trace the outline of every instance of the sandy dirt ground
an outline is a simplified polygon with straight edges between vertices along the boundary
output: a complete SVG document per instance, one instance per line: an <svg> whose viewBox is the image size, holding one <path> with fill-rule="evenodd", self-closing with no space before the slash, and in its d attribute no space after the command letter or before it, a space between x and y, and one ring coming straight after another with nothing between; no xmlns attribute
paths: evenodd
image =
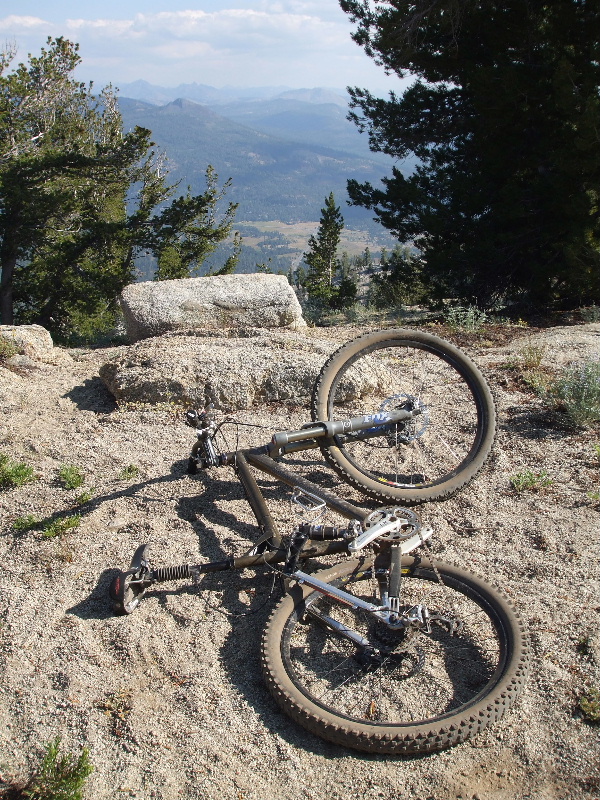
<svg viewBox="0 0 600 800"><path fill-rule="evenodd" d="M274 601L271 575L227 574L203 579L197 587L184 582L156 587L130 617L114 617L107 593L109 582L142 542L149 542L155 564L195 563L223 558L247 549L256 536L254 520L230 469L212 470L196 477L185 474L194 434L177 415L161 409L119 408L98 377L99 366L127 348L71 352L72 363L28 365L16 372L0 367L0 453L33 466L38 480L0 493L0 772L5 783L27 779L50 740L59 735L66 750L89 748L94 770L86 786L87 799L188 800L331 800L411 798L415 800L594 800L600 797L600 728L585 721L577 707L580 695L600 686L599 503L589 496L600 489L599 429L572 429L560 412L549 412L509 366L528 345L544 346L544 364L549 368L600 353L600 324L520 333L507 344L479 339L465 348L487 375L498 402L499 435L491 460L473 484L452 499L420 507L422 518L434 527L434 551L447 561L465 565L498 586L515 602L531 633L533 660L526 688L505 718L474 739L444 752L411 759L366 755L324 742L296 725L275 705L262 680L259 659L260 633ZM262 443L273 433L308 422L307 410L276 406L238 413L241 420L267 427L242 429L240 443ZM45 522L80 513L79 526L51 539L36 530L15 532L14 521L28 515ZM288 495L268 480L262 482L274 516L288 533L293 527ZM537 491L514 491L509 478L527 471L547 474L551 484ZM83 487L67 490L57 478L63 464L76 465L86 475ZM357 334L357 329L318 332L338 343ZM314 453L304 464L307 475L326 469ZM77 507L85 490L92 498Z"/></svg>

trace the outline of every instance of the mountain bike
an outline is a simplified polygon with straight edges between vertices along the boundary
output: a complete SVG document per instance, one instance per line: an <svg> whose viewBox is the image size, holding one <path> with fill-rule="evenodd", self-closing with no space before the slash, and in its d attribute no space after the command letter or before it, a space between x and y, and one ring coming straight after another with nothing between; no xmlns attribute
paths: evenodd
<svg viewBox="0 0 600 800"><path fill-rule="evenodd" d="M526 679L529 657L528 635L511 601L468 569L440 562L428 549L432 532L410 505L448 497L471 480L482 467L492 447L495 431L495 405L483 376L470 359L452 345L430 334L400 329L366 334L343 346L328 359L316 382L312 399L312 421L299 430L275 433L268 444L223 453L218 445L221 427L210 408L186 413L186 422L198 432L188 465L188 473L230 465L234 469L258 523L259 537L245 555L216 562L155 568L149 564L147 544L138 547L129 569L115 577L109 590L117 613L131 613L151 586L168 580L198 579L205 573L261 568L275 571L287 590L272 612L262 635L261 664L267 686L280 707L306 729L331 742L367 752L409 754L438 750L462 742L504 715ZM389 505L364 509L298 474L283 462L284 456L318 448L340 477L367 496ZM281 536L252 470L258 470L288 486L305 519L289 536ZM308 559L319 559L342 554L346 559L313 573L302 569ZM348 521L340 525L324 525L322 515L327 508Z"/></svg>

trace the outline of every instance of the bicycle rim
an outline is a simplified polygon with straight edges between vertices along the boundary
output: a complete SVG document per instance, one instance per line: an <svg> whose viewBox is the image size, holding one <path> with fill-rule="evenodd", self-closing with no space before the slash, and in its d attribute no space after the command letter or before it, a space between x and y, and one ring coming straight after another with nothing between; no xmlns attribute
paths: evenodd
<svg viewBox="0 0 600 800"><path fill-rule="evenodd" d="M377 435L352 434L335 437L321 447L326 459L347 481L373 496L410 502L438 499L450 495L471 480L483 465L491 449L495 431L495 415L492 397L482 375L468 358L453 346L434 336L410 331L390 331L364 336L341 348L326 364L317 382L313 402L313 417L317 419L338 420L402 408L416 408L419 413L409 422L386 427L385 433Z"/></svg>
<svg viewBox="0 0 600 800"><path fill-rule="evenodd" d="M282 707L298 722L321 737L362 751L394 753L411 753L442 749L464 740L502 716L513 701L525 677L527 665L527 644L522 624L510 604L474 574L448 565L439 566L444 585L439 585L434 571L428 564L417 568L403 580L402 601L407 606L425 602L430 611L461 622L461 629L449 632L450 624L433 624L431 635L417 631L394 633L370 614L344 605L314 592L294 601L286 597L270 619L265 638L263 665L270 689ZM333 582L368 601L376 601L377 585L371 568L356 571L356 565L341 565ZM311 608L351 628L378 648L383 657L374 658L311 615Z"/></svg>

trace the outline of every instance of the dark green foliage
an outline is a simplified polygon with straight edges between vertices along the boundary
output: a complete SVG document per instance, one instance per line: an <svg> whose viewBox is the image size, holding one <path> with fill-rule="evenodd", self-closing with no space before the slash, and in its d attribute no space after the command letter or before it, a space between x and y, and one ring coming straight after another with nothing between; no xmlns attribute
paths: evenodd
<svg viewBox="0 0 600 800"><path fill-rule="evenodd" d="M308 266L304 285L310 297L328 300L334 292L333 285L338 266L337 259L337 250L340 240L340 234L344 226L344 222L339 209L335 204L335 199L332 191L325 200L325 205L321 210L321 216L317 235L309 238L309 251L304 254L304 261Z"/></svg>
<svg viewBox="0 0 600 800"><path fill-rule="evenodd" d="M120 121L110 89L95 99L87 88L70 77L79 60L76 45L60 38L48 41L49 49L42 49L41 55L7 73L13 53L4 51L0 81L0 262L2 273L0 292L0 310L3 323L13 323L13 306L18 310L18 322L39 322L59 333L71 308L93 309L100 296L110 296L131 278L131 269L124 265L119 241L101 234L124 218L124 194L126 186L118 168L139 136L122 137Z"/></svg>
<svg viewBox="0 0 600 800"><path fill-rule="evenodd" d="M0 489L6 490L19 487L36 479L33 468L21 462L14 462L6 455L0 453Z"/></svg>
<svg viewBox="0 0 600 800"><path fill-rule="evenodd" d="M186 195L177 198L165 209L159 213L154 213L149 220L151 234L144 243L147 249L156 254L158 258L158 269L155 279L159 280L175 278L184 278L196 274L203 262L230 233L234 220L237 205L230 203L219 221L217 209L230 185L229 180L219 191L216 172L209 166L206 172L206 190L202 195L192 196L189 187ZM242 239L236 233L236 247L234 255L226 264L228 271L234 272L236 260L235 253L239 254ZM172 195L174 189L165 187L162 189Z"/></svg>
<svg viewBox="0 0 600 800"><path fill-rule="evenodd" d="M357 296L357 284L350 276L342 277L338 285L334 287L333 291L329 299L329 307L335 310L341 310L349 308L356 302Z"/></svg>
<svg viewBox="0 0 600 800"><path fill-rule="evenodd" d="M60 754L60 740L57 736L48 746L39 770L22 792L21 797L25 800L81 800L83 796L83 790L87 779L93 770L89 757L88 749L84 749L77 759L70 753Z"/></svg>
<svg viewBox="0 0 600 800"><path fill-rule="evenodd" d="M359 26L354 37L379 64L402 77L407 71L418 78L402 96L381 100L358 88L352 91L354 120L369 133L372 148L401 159L414 154L420 163L407 179L395 168L380 190L368 183L349 182L351 201L373 210L384 226L405 242L413 242L422 252L425 275L439 297L453 296L488 307L496 300L505 298L542 306L553 303L579 305L600 299L600 214L600 152L597 135L600 124L600 13L596 2L573 0L532 3L527 0L445 0L432 4L423 0L374 6L367 0L340 0L342 7Z"/></svg>
<svg viewBox="0 0 600 800"><path fill-rule="evenodd" d="M1 269L0 308L2 323L11 324L16 313L18 323L40 322L62 341L73 339L73 331L86 320L95 319L102 330L115 313L115 297L125 285L135 279L137 257L150 253L159 261L159 277L186 277L195 273L208 254L231 232L236 206L230 202L222 213L217 209L229 184L219 190L215 171L208 167L205 192L194 196L190 190L178 197L177 186L167 183L164 156L156 152L149 129L137 127L125 134L113 91L109 87L97 98L86 85L75 82L71 75L80 60L77 45L61 38L49 41L39 56L7 73L13 53L4 51L0 60L0 258Z"/></svg>
<svg viewBox="0 0 600 800"><path fill-rule="evenodd" d="M301 267L297 272L297 282L306 292L310 301L314 305L315 311L313 315L316 319L326 307L339 310L347 308L355 303L357 294L357 286L345 261L340 261L337 256L337 252L344 223L340 210L335 204L334 195L332 191L325 200L325 205L321 210L321 216L317 234L309 238L309 251L304 254L305 269Z"/></svg>
<svg viewBox="0 0 600 800"><path fill-rule="evenodd" d="M85 481L85 477L82 471L75 465L62 464L59 470L59 479L62 485L66 489L75 489L81 487Z"/></svg>
<svg viewBox="0 0 600 800"><path fill-rule="evenodd" d="M371 305L378 309L392 308L397 306L417 304L425 300L426 290L422 276L423 266L422 259L408 248L397 246L390 255L382 253L380 272L372 275L370 281L368 298Z"/></svg>
<svg viewBox="0 0 600 800"><path fill-rule="evenodd" d="M223 266L216 270L212 270L208 273L211 275L224 275L231 274L235 272L239 261L242 249L242 238L239 232L234 233L233 250L230 256L226 260Z"/></svg>

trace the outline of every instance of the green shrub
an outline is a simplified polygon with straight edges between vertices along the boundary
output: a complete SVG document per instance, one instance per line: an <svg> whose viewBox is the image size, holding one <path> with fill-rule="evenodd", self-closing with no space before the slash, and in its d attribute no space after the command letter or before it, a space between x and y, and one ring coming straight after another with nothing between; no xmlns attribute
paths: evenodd
<svg viewBox="0 0 600 800"><path fill-rule="evenodd" d="M408 248L399 248L390 255L388 260L381 265L380 271L371 277L368 292L368 302L379 310L387 310L394 307L421 304L427 300L427 292L423 275L423 264L422 259Z"/></svg>
<svg viewBox="0 0 600 800"><path fill-rule="evenodd" d="M85 748L77 759L70 753L60 754L60 740L58 736L48 746L40 768L22 792L22 797L28 800L82 800L84 785L93 768L89 760L89 752Z"/></svg>
<svg viewBox="0 0 600 800"><path fill-rule="evenodd" d="M137 477L139 473L139 467L133 464L127 465L129 466L124 467L117 477L118 480L127 480L132 479Z"/></svg>
<svg viewBox="0 0 600 800"><path fill-rule="evenodd" d="M597 725L600 724L600 689L593 687L588 690L586 694L583 694L579 697L578 702L579 709L588 723Z"/></svg>
<svg viewBox="0 0 600 800"><path fill-rule="evenodd" d="M577 365L566 368L558 378L548 386L547 396L558 408L562 408L577 427L587 427L600 419L600 360L589 360Z"/></svg>
<svg viewBox="0 0 600 800"><path fill-rule="evenodd" d="M551 485L552 481L547 472L536 473L528 471L516 474L510 478L510 484L517 492L528 491L538 491Z"/></svg>
<svg viewBox="0 0 600 800"><path fill-rule="evenodd" d="M124 344L126 340L121 329L123 318L119 308L115 309L110 305L101 305L94 312L82 311L75 309L69 309L69 331L67 335L59 338L63 344L73 347L105 347L115 344Z"/></svg>
<svg viewBox="0 0 600 800"><path fill-rule="evenodd" d="M81 514L76 514L71 516L59 518L51 522L43 523L41 527L43 536L46 538L54 538L58 536L61 536L69 530L75 529L79 526L81 519Z"/></svg>
<svg viewBox="0 0 600 800"><path fill-rule="evenodd" d="M545 346L541 345L530 344L523 347L510 359L506 362L505 367L513 371L517 372L523 383L539 395L545 395L550 379L550 374L540 366L546 350Z"/></svg>
<svg viewBox="0 0 600 800"><path fill-rule="evenodd" d="M71 465L61 465L59 472L59 478L65 489L76 489L83 485L85 479L82 471L78 467Z"/></svg>
<svg viewBox="0 0 600 800"><path fill-rule="evenodd" d="M38 524L37 519L33 515L29 514L15 519L12 524L12 528L14 532L19 533L25 533L36 528Z"/></svg>
<svg viewBox="0 0 600 800"><path fill-rule="evenodd" d="M17 354L19 350L15 343L3 336L0 336L0 363L11 358L13 356Z"/></svg>
<svg viewBox="0 0 600 800"><path fill-rule="evenodd" d="M91 488L82 492L75 498L74 503L75 506L79 506L84 505L91 501L94 495L95 488Z"/></svg>
<svg viewBox="0 0 600 800"><path fill-rule="evenodd" d="M8 456L0 454L0 489L9 489L21 486L36 479L32 468L23 463L17 462L12 462Z"/></svg>
<svg viewBox="0 0 600 800"><path fill-rule="evenodd" d="M544 345L529 344L524 346L518 353L519 360L518 367L524 370L535 370L539 368L546 351L546 349Z"/></svg>
<svg viewBox="0 0 600 800"><path fill-rule="evenodd" d="M488 320L486 312L474 306L470 305L465 307L461 306L452 307L447 310L444 317L444 321L452 330L457 331L475 332L479 331Z"/></svg>
<svg viewBox="0 0 600 800"><path fill-rule="evenodd" d="M594 305L581 309L581 316L583 321L587 323L598 322L600 321L600 306Z"/></svg>

